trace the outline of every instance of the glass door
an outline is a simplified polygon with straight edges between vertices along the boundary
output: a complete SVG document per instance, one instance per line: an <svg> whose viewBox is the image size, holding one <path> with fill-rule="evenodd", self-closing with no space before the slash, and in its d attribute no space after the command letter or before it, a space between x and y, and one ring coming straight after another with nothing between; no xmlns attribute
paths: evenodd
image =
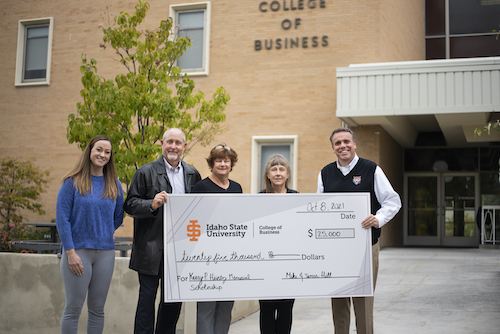
<svg viewBox="0 0 500 334"><path fill-rule="evenodd" d="M404 245L435 246L451 246L460 247L475 246L479 244L478 231L475 224L475 213L478 206L479 188L478 175L473 173L410 173L405 175L405 203L404 210L405 216Z"/></svg>
<svg viewBox="0 0 500 334"><path fill-rule="evenodd" d="M479 230L477 229L475 220L476 214L476 210L479 206L479 184L478 175L467 173L444 173L442 176L443 181L444 201L444 232L441 244L444 246L455 246L459 247L476 246L479 244Z"/></svg>
<svg viewBox="0 0 500 334"><path fill-rule="evenodd" d="M405 216L404 245L439 246L441 236L438 222L440 213L440 205L439 196L440 190L439 175L434 173L430 174L407 174L405 178L405 189L404 208Z"/></svg>

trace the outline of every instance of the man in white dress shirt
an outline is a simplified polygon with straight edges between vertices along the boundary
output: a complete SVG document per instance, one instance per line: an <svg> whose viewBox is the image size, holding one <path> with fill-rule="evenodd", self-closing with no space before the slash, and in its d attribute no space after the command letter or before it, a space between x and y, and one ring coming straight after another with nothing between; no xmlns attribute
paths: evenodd
<svg viewBox="0 0 500 334"><path fill-rule="evenodd" d="M372 250L374 290L378 271L378 264L380 228L392 219L401 208L401 201L399 196L395 191L381 168L373 162L365 159L359 158L356 153L356 145L354 133L349 128L339 128L334 130L330 138L333 150L337 157L337 161L329 164L323 168L318 177L317 193L330 192L370 192L371 198L371 214L360 223L364 229L372 228ZM373 297L352 297L356 319L357 334L373 334ZM335 334L349 334L351 298L347 298L332 298L332 306Z"/></svg>

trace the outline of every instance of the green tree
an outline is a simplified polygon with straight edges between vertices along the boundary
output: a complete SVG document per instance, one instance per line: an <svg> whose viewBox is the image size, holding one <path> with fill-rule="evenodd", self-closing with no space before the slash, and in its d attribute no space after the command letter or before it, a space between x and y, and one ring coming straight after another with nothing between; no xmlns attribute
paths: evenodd
<svg viewBox="0 0 500 334"><path fill-rule="evenodd" d="M114 145L115 161L120 179L128 186L137 168L158 157L158 143L166 129L177 126L186 133L188 144L187 152L195 143L208 144L216 132L221 130L225 117L224 110L230 98L223 87L218 87L210 100L206 100L203 92L199 91L195 92L195 82L186 75L182 75L176 61L191 44L190 38L176 36L171 18L161 21L159 27L154 30L139 31L139 26L144 19L149 8L149 4L140 0L133 15L123 12L114 17L114 23L103 29L104 34L102 47L111 46L118 56L125 73L119 74L112 80L97 75L97 62L83 55L81 68L83 89L81 91L82 102L77 103L77 115L70 113L67 134L69 143L77 142L82 150L92 137L99 134L108 134Z"/></svg>
<svg viewBox="0 0 500 334"><path fill-rule="evenodd" d="M48 180L49 171L41 171L29 161L20 161L10 158L0 159L0 220L3 239L18 240L24 239L26 232L23 222L22 210L28 210L37 213L41 215L46 214L38 200Z"/></svg>

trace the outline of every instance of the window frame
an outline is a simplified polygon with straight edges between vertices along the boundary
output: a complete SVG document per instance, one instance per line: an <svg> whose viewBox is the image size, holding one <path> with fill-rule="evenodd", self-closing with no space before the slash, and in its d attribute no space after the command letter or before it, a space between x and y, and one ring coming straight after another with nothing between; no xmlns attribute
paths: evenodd
<svg viewBox="0 0 500 334"><path fill-rule="evenodd" d="M210 50L210 36L211 14L211 1L206 2L199 2L195 3L185 4L169 5L169 16L172 18L175 29L175 33L179 32L178 31L178 15L180 12L184 12L204 10L204 39L202 60L203 66L201 69L181 69L181 74L187 74L191 76L209 76Z"/></svg>
<svg viewBox="0 0 500 334"><path fill-rule="evenodd" d="M50 85L51 62L52 54L53 28L53 23L54 21L53 17L46 17L37 19L19 20L18 29L17 55L16 62L15 86L25 86L46 85ZM27 28L32 26L47 25L48 24L47 54L46 74L45 78L24 80L24 73L26 54L26 46Z"/></svg>
<svg viewBox="0 0 500 334"><path fill-rule="evenodd" d="M450 59L463 58L465 57L456 54L452 54L452 39L458 38L471 37L482 37L493 36L498 35L498 32L465 33L451 33L450 28L450 0L443 0L444 4L444 27L445 29L444 34L430 34L429 36L427 31L424 31L425 47L425 59L429 60L436 59ZM432 52L428 52L428 46L427 42L430 42L434 40L444 41L445 51L444 55L436 56ZM485 56L477 55L473 55L472 57L487 57ZM425 22L424 27L427 27L427 22ZM464 56L470 58L471 56ZM426 4L424 1L424 7Z"/></svg>
<svg viewBox="0 0 500 334"><path fill-rule="evenodd" d="M261 147L268 144L275 145L290 145L291 158L289 162L291 166L291 174L289 178L289 186L294 189L297 189L298 162L298 135L276 135L274 136L252 136L251 183L251 193L259 193L262 189L262 179L260 179L261 153L262 152Z"/></svg>

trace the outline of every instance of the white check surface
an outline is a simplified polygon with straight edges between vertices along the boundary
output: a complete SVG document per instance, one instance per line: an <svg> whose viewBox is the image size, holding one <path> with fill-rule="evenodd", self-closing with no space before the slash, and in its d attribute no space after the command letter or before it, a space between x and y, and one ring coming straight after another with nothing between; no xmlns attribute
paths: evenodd
<svg viewBox="0 0 500 334"><path fill-rule="evenodd" d="M164 207L164 252L165 262L164 283L165 301L192 301L303 298L359 296L373 296L371 249L371 231L361 228L361 221L370 213L370 197L368 193L327 193L325 194L202 194L168 195L168 200Z"/></svg>

